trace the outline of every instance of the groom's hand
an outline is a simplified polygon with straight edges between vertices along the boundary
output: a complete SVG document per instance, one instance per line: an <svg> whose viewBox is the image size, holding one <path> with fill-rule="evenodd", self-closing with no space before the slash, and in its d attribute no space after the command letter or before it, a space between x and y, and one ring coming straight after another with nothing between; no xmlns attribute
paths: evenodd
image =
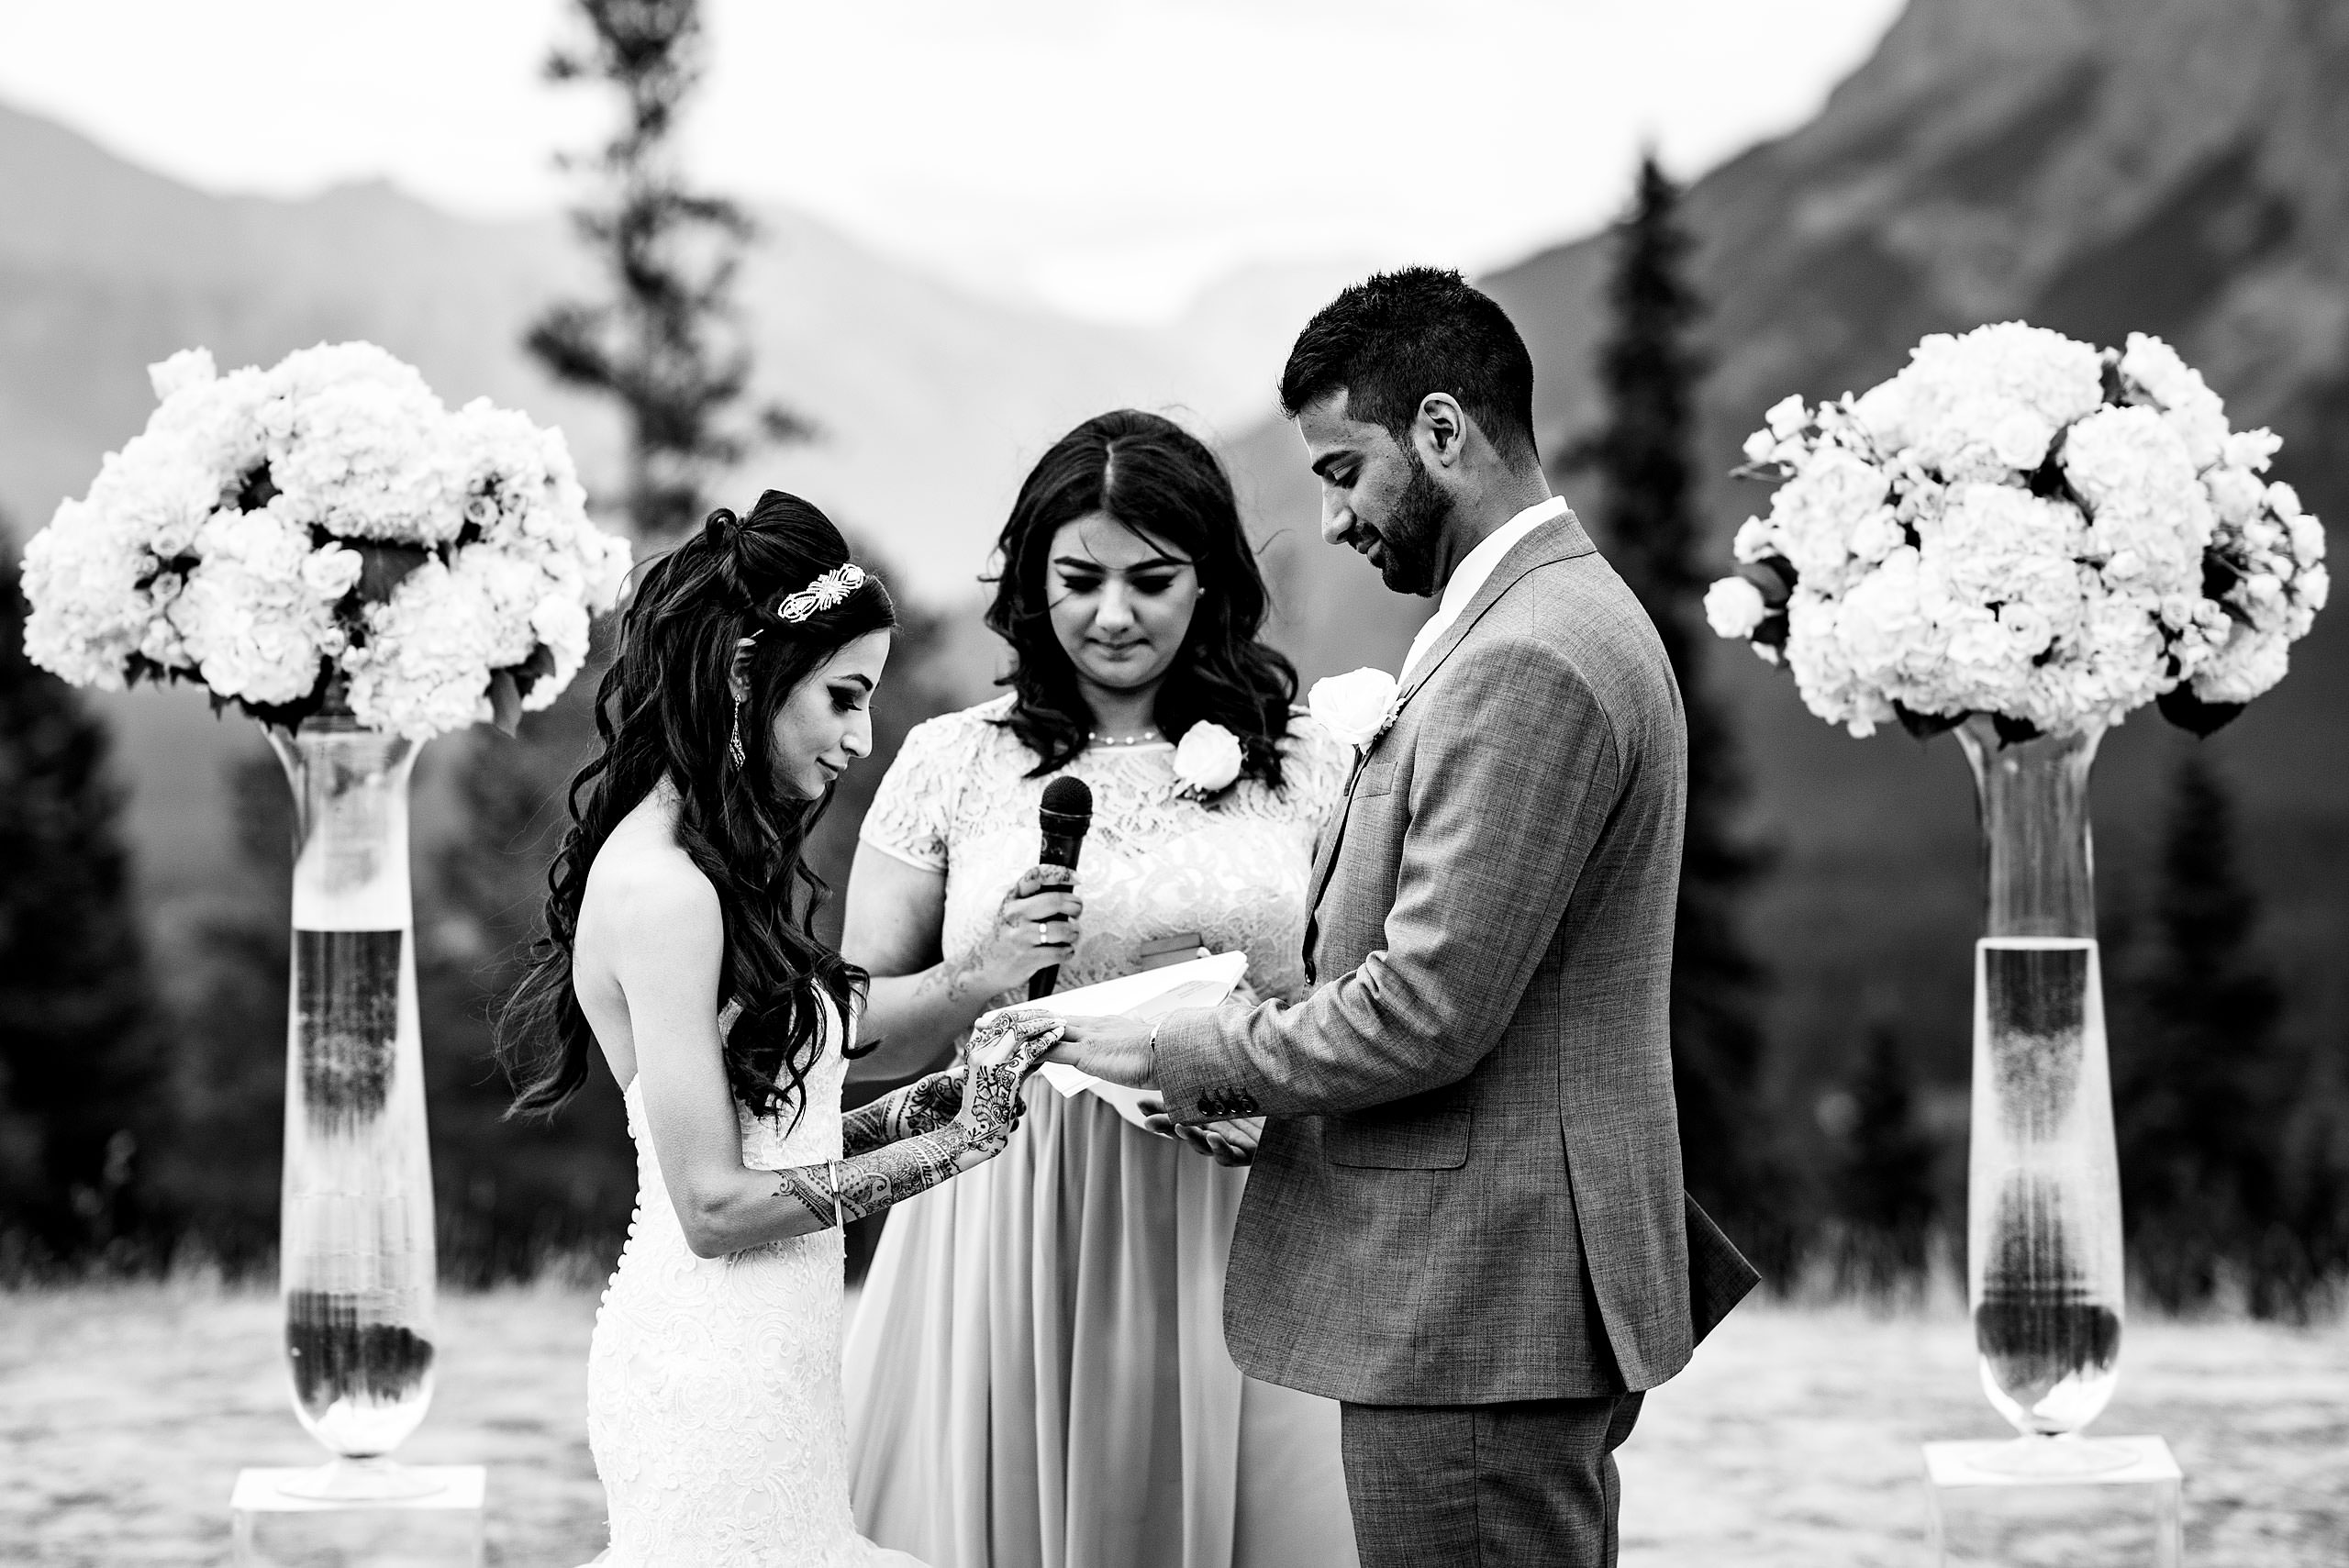
<svg viewBox="0 0 2349 1568"><path fill-rule="evenodd" d="M1152 1032L1150 1025L1122 1017L1071 1018L1063 1020L1064 1031L1060 1040L1042 1054L1043 1061L1063 1062L1108 1082L1136 1088L1154 1088L1154 1062L1151 1047Z"/></svg>

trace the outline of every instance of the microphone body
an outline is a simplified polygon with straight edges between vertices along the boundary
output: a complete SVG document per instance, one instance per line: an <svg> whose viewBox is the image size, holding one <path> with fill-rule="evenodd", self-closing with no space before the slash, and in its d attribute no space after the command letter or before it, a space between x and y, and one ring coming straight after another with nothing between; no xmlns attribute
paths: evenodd
<svg viewBox="0 0 2349 1568"><path fill-rule="evenodd" d="M1090 825L1092 811L1091 791L1082 780L1063 776L1047 784L1040 808L1041 840L1038 863L1075 869L1083 842ZM1029 999L1034 1002L1051 995L1057 984L1058 964L1037 972L1029 982Z"/></svg>

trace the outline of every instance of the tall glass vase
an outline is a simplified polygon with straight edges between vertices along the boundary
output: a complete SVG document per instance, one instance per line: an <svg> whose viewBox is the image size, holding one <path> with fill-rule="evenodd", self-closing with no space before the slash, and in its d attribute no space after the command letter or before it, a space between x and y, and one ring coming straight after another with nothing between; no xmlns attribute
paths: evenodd
<svg viewBox="0 0 2349 1568"><path fill-rule="evenodd" d="M436 1258L408 866L408 785L418 743L365 728L345 715L308 718L293 734L269 729L297 803L281 1229L281 1287L293 1402L304 1427L335 1456L328 1465L285 1489L320 1497L409 1496L432 1486L388 1458L423 1418L431 1396L435 1330Z"/></svg>
<svg viewBox="0 0 2349 1568"><path fill-rule="evenodd" d="M2108 1404L2115 1385L2124 1305L2121 1208L2094 897L2087 785L2102 729L2004 743L1989 719L1976 716L1958 730L1977 789L1984 848L1987 917L1976 956L1968 1238L1968 1295L1983 1385L1991 1402L2021 1434L1998 1467L2029 1471L2085 1473L2129 1462L2128 1451L2084 1442L2076 1436Z"/></svg>

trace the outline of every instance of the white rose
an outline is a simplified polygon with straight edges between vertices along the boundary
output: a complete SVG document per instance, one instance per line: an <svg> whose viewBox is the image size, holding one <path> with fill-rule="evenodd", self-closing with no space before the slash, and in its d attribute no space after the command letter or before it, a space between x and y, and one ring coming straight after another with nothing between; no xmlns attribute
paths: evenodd
<svg viewBox="0 0 2349 1568"><path fill-rule="evenodd" d="M1340 675L1318 680L1308 695L1308 708L1314 717L1341 740L1359 748L1366 748L1385 728L1398 689L1396 677L1376 668L1365 667Z"/></svg>
<svg viewBox="0 0 2349 1568"><path fill-rule="evenodd" d="M340 600L358 583L363 570L364 561L359 551L343 546L329 544L316 550L304 562L301 570L305 583L319 598L329 603Z"/></svg>
<svg viewBox="0 0 2349 1568"><path fill-rule="evenodd" d="M1709 587L1703 601L1706 618L1716 634L1724 638L1750 638L1767 617L1768 608L1761 588L1742 576L1730 576L1716 581Z"/></svg>
<svg viewBox="0 0 2349 1568"><path fill-rule="evenodd" d="M1193 724L1176 746L1174 760L1174 775L1185 790L1202 796L1214 795L1232 784L1239 777L1245 759L1240 741L1227 728L1208 720Z"/></svg>

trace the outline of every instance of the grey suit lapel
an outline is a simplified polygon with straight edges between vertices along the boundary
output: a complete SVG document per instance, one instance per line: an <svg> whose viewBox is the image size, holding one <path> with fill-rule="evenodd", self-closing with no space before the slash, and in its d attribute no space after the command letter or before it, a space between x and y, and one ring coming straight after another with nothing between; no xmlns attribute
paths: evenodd
<svg viewBox="0 0 2349 1568"><path fill-rule="evenodd" d="M1525 573L1542 564L1590 553L1596 549L1572 511L1533 529L1502 558L1467 605L1426 655L1396 701L1396 712L1407 706L1461 642L1480 617Z"/></svg>
<svg viewBox="0 0 2349 1568"><path fill-rule="evenodd" d="M1592 552L1596 549L1572 511L1532 530L1503 557L1474 596L1421 662L1408 686L1400 691L1392 710L1397 717L1492 605L1525 573L1543 564ZM1308 900L1308 909L1315 915L1332 875L1354 795L1367 760L1367 750L1358 751L1339 816L1327 834L1316 861ZM1309 960L1319 921L1309 916L1306 954Z"/></svg>

